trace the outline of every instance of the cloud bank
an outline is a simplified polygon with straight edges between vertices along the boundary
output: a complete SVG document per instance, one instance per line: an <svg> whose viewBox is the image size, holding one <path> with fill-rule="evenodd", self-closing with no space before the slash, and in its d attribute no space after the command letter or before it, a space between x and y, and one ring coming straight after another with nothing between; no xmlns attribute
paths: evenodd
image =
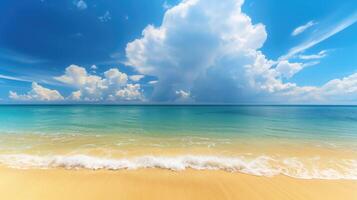
<svg viewBox="0 0 357 200"><path fill-rule="evenodd" d="M121 72L116 68L112 68L104 72L104 77L99 76L88 73L85 68L75 65L71 65L66 68L64 75L53 78L76 89L69 97L70 100L78 101L80 100L97 102L95 101L116 101L139 100L143 100L142 90L141 89L140 84L133 84L129 83L129 78L127 74Z"/></svg>
<svg viewBox="0 0 357 200"><path fill-rule="evenodd" d="M23 101L60 101L64 100L64 97L56 90L52 90L44 87L35 82L33 82L32 85L32 89L26 94L24 94L20 95L15 92L11 91L9 93L9 98L14 100Z"/></svg>
<svg viewBox="0 0 357 200"><path fill-rule="evenodd" d="M116 68L111 68L103 73L103 77L91 74L83 67L75 65L69 65L66 69L64 74L53 78L69 87L73 88L75 90L69 96L65 98L56 90L52 90L44 87L34 82L32 84L32 90L26 94L20 95L12 91L9 92L9 98L19 101L74 101L97 102L114 102L137 101L144 101L143 91L140 84L136 83L134 84L130 82L128 75L120 71ZM137 81L139 75L134 75L134 76Z"/></svg>

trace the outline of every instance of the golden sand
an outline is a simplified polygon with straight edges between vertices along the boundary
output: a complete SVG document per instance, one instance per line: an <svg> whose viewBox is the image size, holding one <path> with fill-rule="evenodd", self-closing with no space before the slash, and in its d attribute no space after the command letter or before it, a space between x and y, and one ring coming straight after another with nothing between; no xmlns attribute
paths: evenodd
<svg viewBox="0 0 357 200"><path fill-rule="evenodd" d="M204 200L214 199L255 200L341 200L357 200L357 181L347 180L309 180L297 179L284 176L264 177L221 171L208 171L188 170L177 172L161 169L121 170L116 171L104 170L85 170L47 169L49 170L33 169L23 170L0 167L0 200L109 200L154 199L183 200L187 199ZM228 156L245 155L248 151L253 157L263 155L305 158L321 157L321 163L325 158L332 159L353 159L357 158L357 152L348 148L320 147L309 144L295 144L278 141L232 141L226 144L217 143L215 147L210 149L211 141L199 139L195 141L144 138L137 138L133 141L126 138L122 139L107 137L80 137L71 138L57 136L59 138L30 136L19 137L9 136L3 140L8 146L15 147L25 144L37 144L32 148L18 152L0 150L1 154L11 154L22 153L31 155L40 152L44 154L66 155L70 154L81 154L101 157L109 154L116 158L126 158L145 155L172 156L189 154L196 155L209 155ZM161 144L161 146L151 145L147 144ZM191 141L197 143L189 145Z"/></svg>
<svg viewBox="0 0 357 200"><path fill-rule="evenodd" d="M168 199L172 200L179 199L193 199L197 200L202 199L207 200L211 199L260 200L274 200L278 199L287 200L317 200L321 199L326 200L357 200L357 181L337 180L308 180L296 179L283 176L271 177L260 177L236 173L232 173L221 171L205 171L189 170L177 172L159 169L127 170L114 171L102 170L97 171L89 170L76 170L54 169L45 170L37 169L22 170L2 168L0 170L0 199L9 200L78 200L139 199Z"/></svg>

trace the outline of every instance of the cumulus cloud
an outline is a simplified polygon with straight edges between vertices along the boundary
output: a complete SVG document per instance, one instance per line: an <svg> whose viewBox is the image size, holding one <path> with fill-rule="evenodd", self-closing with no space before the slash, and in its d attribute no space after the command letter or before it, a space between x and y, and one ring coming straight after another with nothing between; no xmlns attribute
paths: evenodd
<svg viewBox="0 0 357 200"><path fill-rule="evenodd" d="M313 26L317 24L317 23L313 21L310 21L305 24L294 29L292 33L292 36L296 36L302 33Z"/></svg>
<svg viewBox="0 0 357 200"><path fill-rule="evenodd" d="M258 57L264 57L257 51L263 44L267 36L265 28L262 24L257 24L253 25L250 18L240 11L243 1L229 0L224 2L215 0L202 1L194 0L188 0L181 3L166 11L161 27L148 26L144 29L142 38L137 39L132 42L127 44L126 50L127 64L133 66L139 73L156 76L159 81L154 88L153 97L154 100L171 100L177 98L175 91L182 90L186 91L190 90L199 90L195 86L200 87L204 87L207 82L213 83L218 80L224 78L229 85L219 84L215 85L212 89L217 90L225 90L233 87L237 89L242 88L247 82L235 76L242 72L247 68L253 68L252 63ZM197 98L204 98L205 94L199 94ZM245 76L254 76L254 72L251 72ZM234 87L231 83L237 83Z"/></svg>
<svg viewBox="0 0 357 200"><path fill-rule="evenodd" d="M23 101L59 101L64 100L63 96L56 90L52 90L44 87L35 82L32 83L32 88L28 93L24 94L17 94L16 92L10 91L9 94L9 98L14 100Z"/></svg>
<svg viewBox="0 0 357 200"><path fill-rule="evenodd" d="M143 31L141 37L127 44L126 49L127 65L131 66L141 74L157 77L158 81L153 84L154 89L151 98L155 101L176 101L186 94L197 102L213 102L217 103L224 102L247 102L251 103L258 102L308 102L323 101L331 98L331 91L340 87L348 82L348 88L357 83L342 79L333 84L329 83L321 87L306 86L302 87L293 82L285 82L283 78L290 78L307 66L315 65L319 61L295 63L289 62L289 58L302 50L291 52L286 56L282 56L278 61L270 60L259 50L263 45L267 37L265 27L262 23L253 24L249 16L243 13L241 9L244 0L186 0L168 9L165 13L161 25L157 27L149 24ZM315 58L324 56L325 51L317 56L303 57L301 59L309 60ZM341 91L339 95L349 93ZM312 26L315 22L311 22L308 26ZM296 32L303 32L301 28ZM348 77L349 80L356 77Z"/></svg>
<svg viewBox="0 0 357 200"><path fill-rule="evenodd" d="M326 100L339 101L356 101L357 99L357 73L348 76L341 79L334 79L328 82L321 87L318 92L322 94L321 95L326 102Z"/></svg>
<svg viewBox="0 0 357 200"><path fill-rule="evenodd" d="M71 93L71 94L67 99L74 101L80 101L81 99L82 94L80 90L76 91L75 91Z"/></svg>
<svg viewBox="0 0 357 200"><path fill-rule="evenodd" d="M87 72L85 68L75 65L71 65L66 68L64 75L53 78L76 89L68 98L70 100L78 101L82 100L87 101L104 101L137 100L139 101L144 99L143 97L141 88L139 84L134 85L129 83L129 79L127 74L121 72L116 68L112 68L104 72L104 76L103 77L96 75L91 74Z"/></svg>
<svg viewBox="0 0 357 200"><path fill-rule="evenodd" d="M118 90L115 94L115 96L110 96L115 99L119 98L120 99L129 101L132 100L142 99L142 96L140 84L128 84L122 89Z"/></svg>
<svg viewBox="0 0 357 200"><path fill-rule="evenodd" d="M145 75L155 77L156 80L147 82L154 88L150 99L156 102L161 101L180 102L178 101L228 103L276 103L357 102L357 73L343 78L331 80L319 87L315 86L300 86L289 79L307 67L317 64L318 60L326 56L326 50L314 55L302 55L301 52L325 40L356 22L357 17L353 16L339 23L333 28L318 34L310 40L291 49L287 54L282 56L276 61L270 60L260 50L267 38L267 33L264 25L260 23L254 24L249 16L243 13L241 9L244 0L184 0L179 4L166 10L161 25L157 27L149 24L143 31L141 37L127 44L125 51L127 60L126 64L133 67L139 74L130 76L113 67L100 75L95 75L84 68L76 65L70 65L61 76L54 77L54 79L75 89L66 99L76 101L144 101L143 89L138 82ZM10 98L20 100L64 100L59 91L47 89L33 82L31 91L22 95L10 91ZM299 59L299 62L290 62L292 58Z"/></svg>
<svg viewBox="0 0 357 200"><path fill-rule="evenodd" d="M116 68L112 68L105 72L104 73L105 79L103 79L103 82L106 87L113 86L123 86L127 83L128 79L128 78L127 74L121 72Z"/></svg>
<svg viewBox="0 0 357 200"><path fill-rule="evenodd" d="M346 77L339 79L334 79L329 81L320 87L297 87L293 90L286 94L289 98L294 97L296 98L292 99L296 102L320 103L325 103L340 104L338 103L348 104L355 103L357 99L357 72Z"/></svg>
<svg viewBox="0 0 357 200"><path fill-rule="evenodd" d="M286 78L290 78L295 74L300 71L303 67L303 64L301 63L290 63L289 61L285 60L283 60L278 63L276 67L276 71L282 76Z"/></svg>

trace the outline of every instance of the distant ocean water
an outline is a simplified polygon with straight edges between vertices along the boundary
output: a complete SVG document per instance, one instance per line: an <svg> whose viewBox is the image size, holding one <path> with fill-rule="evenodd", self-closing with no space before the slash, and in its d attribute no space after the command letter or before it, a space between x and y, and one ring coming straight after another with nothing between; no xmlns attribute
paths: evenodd
<svg viewBox="0 0 357 200"><path fill-rule="evenodd" d="M108 106L86 105L2 105L0 109L0 164L8 167L25 168L54 168L119 169L158 168L177 170L189 168L198 169L218 169L264 176L272 176L280 174L298 178L339 179L357 179L357 107L351 106L161 106Z"/></svg>

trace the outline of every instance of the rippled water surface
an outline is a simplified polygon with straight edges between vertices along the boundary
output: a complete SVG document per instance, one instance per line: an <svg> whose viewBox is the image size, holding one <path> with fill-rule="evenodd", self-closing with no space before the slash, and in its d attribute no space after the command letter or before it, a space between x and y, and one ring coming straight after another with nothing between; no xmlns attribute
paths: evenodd
<svg viewBox="0 0 357 200"><path fill-rule="evenodd" d="M103 169L133 169L151 167L179 170L187 168L200 169L219 169L268 176L283 174L299 178L357 179L357 107L349 106L137 106L53 105L5 105L0 107L0 164L20 168L37 167L41 168L52 167Z"/></svg>

